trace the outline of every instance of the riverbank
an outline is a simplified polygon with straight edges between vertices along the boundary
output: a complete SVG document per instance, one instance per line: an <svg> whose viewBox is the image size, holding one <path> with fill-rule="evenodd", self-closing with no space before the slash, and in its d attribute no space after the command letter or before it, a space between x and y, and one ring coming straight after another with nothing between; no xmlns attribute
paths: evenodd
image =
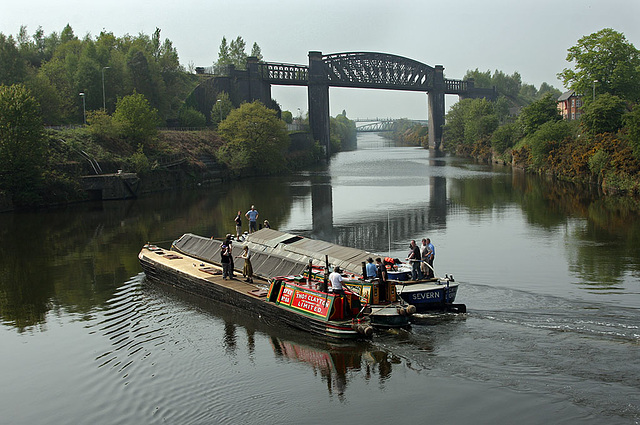
<svg viewBox="0 0 640 425"><path fill-rule="evenodd" d="M226 181L259 176L259 172L251 167L232 169L219 160L218 150L225 143L215 131L205 129L192 131L162 130L155 141L144 148L134 148L131 143L115 138L99 137L83 128L48 129L47 140L49 150L48 171L44 173L39 187L33 189L34 195L40 199L29 208L40 208L85 201L95 199L95 194L88 193L83 181L85 176L132 174L139 178L134 195L140 195L154 192L220 184ZM307 132L291 132L289 136L290 143L283 162L275 174L283 174L313 166L323 159L323 154ZM0 212L8 212L18 209L8 194L0 192Z"/></svg>

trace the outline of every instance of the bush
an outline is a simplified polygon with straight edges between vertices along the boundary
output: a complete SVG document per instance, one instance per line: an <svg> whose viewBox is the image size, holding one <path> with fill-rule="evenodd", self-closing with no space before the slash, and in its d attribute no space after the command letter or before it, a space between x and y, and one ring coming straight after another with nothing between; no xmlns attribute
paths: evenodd
<svg viewBox="0 0 640 425"><path fill-rule="evenodd" d="M206 126L206 117L202 113L191 107L182 107L179 112L178 118L181 127L196 128L201 128Z"/></svg>
<svg viewBox="0 0 640 425"><path fill-rule="evenodd" d="M539 128L527 138L527 142L531 150L532 160L534 167L540 167L546 162L551 151L556 145L573 134L573 127L568 121L549 121L537 127Z"/></svg>
<svg viewBox="0 0 640 425"><path fill-rule="evenodd" d="M285 154L289 144L289 139L285 123L276 116L276 111L269 109L260 102L256 101L251 103L246 103L231 111L226 119L220 123L218 130L225 143L219 150L217 154L219 161L226 164L232 170L252 169L260 173L274 173L282 169L285 163Z"/></svg>
<svg viewBox="0 0 640 425"><path fill-rule="evenodd" d="M147 144L157 137L159 121L157 110L151 107L144 95L134 92L132 95L126 96L118 100L115 112L113 116L113 120L120 129L121 135L129 140L130 143L135 146L139 143Z"/></svg>

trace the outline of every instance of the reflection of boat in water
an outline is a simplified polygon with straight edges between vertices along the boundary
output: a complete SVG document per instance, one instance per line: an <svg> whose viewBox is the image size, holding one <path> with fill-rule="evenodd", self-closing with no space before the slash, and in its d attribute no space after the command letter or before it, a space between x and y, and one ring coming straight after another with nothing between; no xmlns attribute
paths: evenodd
<svg viewBox="0 0 640 425"><path fill-rule="evenodd" d="M341 339L350 339L371 335L372 331L368 318L352 318L343 316L340 302L334 294L325 293L291 284L282 284L273 280L269 286L239 281L234 279L224 280L219 265L178 252L165 250L152 245L145 245L140 252L138 257L147 277L151 280L171 285L191 293L224 302L256 313L267 320L301 329L318 335ZM208 249L212 251L220 250L220 241L208 240Z"/></svg>
<svg viewBox="0 0 640 425"><path fill-rule="evenodd" d="M338 345L313 341L300 342L282 338L272 337L271 344L276 356L307 365L326 382L329 393L337 392L338 396L343 396L349 381L349 373L354 372L360 374L364 371L367 380L378 373L380 381L388 378L392 371L392 361L388 352L376 350L367 343L351 343L347 345Z"/></svg>

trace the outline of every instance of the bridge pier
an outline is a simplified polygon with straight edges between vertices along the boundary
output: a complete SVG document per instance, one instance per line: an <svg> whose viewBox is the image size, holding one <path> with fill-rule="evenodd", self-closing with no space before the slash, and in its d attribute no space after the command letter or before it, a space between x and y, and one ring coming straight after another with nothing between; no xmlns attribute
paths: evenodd
<svg viewBox="0 0 640 425"><path fill-rule="evenodd" d="M428 95L428 129L429 147L439 151L442 141L443 127L445 123L445 103L444 99L445 91L444 66L440 65L436 65L434 69L434 76L433 89L429 90Z"/></svg>
<svg viewBox="0 0 640 425"><path fill-rule="evenodd" d="M330 143L329 93L329 86L327 76L326 66L323 60L321 52L315 51L310 51L308 55L309 57L309 77L308 94L309 122L312 135L314 140L319 142L325 149L326 159L328 160L331 154Z"/></svg>

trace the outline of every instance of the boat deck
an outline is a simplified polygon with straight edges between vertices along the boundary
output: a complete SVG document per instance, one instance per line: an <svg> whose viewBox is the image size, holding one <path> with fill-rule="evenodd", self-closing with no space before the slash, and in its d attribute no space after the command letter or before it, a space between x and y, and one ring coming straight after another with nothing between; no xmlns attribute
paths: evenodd
<svg viewBox="0 0 640 425"><path fill-rule="evenodd" d="M174 269L179 272L201 280L205 280L241 293L251 294L257 297L262 297L266 296L266 290L267 282L256 279L258 282L252 284L242 280L242 276L238 276L236 271L236 278L224 280L222 276L222 268L214 264L210 263L181 254L175 252L153 247L147 247L147 249L142 251L139 256L148 256L152 261Z"/></svg>

